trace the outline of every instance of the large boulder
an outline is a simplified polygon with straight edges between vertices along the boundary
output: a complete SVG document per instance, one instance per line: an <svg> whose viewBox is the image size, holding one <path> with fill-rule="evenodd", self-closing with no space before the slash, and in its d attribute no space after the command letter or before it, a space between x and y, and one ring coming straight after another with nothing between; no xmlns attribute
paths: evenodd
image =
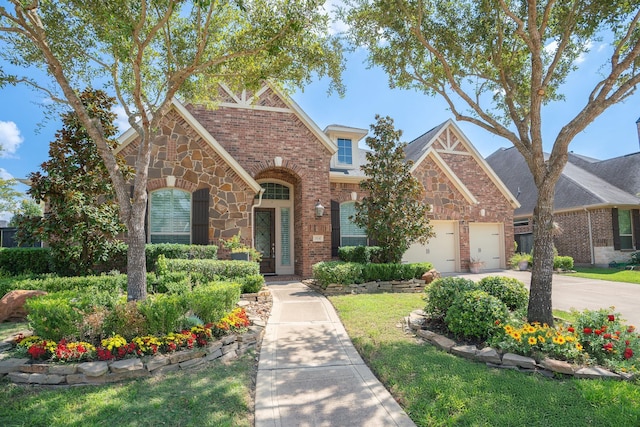
<svg viewBox="0 0 640 427"><path fill-rule="evenodd" d="M4 295L0 301L0 322L11 321L23 321L26 319L27 313L24 307L26 299L29 298L46 294L46 291L36 290L13 290Z"/></svg>
<svg viewBox="0 0 640 427"><path fill-rule="evenodd" d="M420 279L425 280L425 284L429 284L430 283L436 279L441 277L441 275L437 270L433 269L432 269L427 272L424 273Z"/></svg>

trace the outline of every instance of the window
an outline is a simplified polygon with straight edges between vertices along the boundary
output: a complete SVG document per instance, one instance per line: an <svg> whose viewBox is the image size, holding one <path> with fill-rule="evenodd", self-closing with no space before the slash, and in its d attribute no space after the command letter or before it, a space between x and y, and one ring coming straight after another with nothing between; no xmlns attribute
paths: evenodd
<svg viewBox="0 0 640 427"><path fill-rule="evenodd" d="M620 238L620 250L629 250L633 249L633 234L632 229L631 210L627 210L619 209L618 212L619 236Z"/></svg>
<svg viewBox="0 0 640 427"><path fill-rule="evenodd" d="M174 189L163 189L151 193L149 219L150 239L151 243L175 243L190 244L191 236L191 194L182 190Z"/></svg>
<svg viewBox="0 0 640 427"><path fill-rule="evenodd" d="M367 246L367 238L365 229L357 226L350 218L355 215L355 202L347 202L340 205L340 246Z"/></svg>
<svg viewBox="0 0 640 427"><path fill-rule="evenodd" d="M289 187L281 184L268 182L269 183L260 183L261 187L265 190L263 196L264 200L290 200L290 191ZM258 198L258 195L255 196Z"/></svg>
<svg viewBox="0 0 640 427"><path fill-rule="evenodd" d="M349 165L353 164L352 151L352 143L351 139L347 139L339 138L337 142L338 142L338 163L343 164L349 164Z"/></svg>

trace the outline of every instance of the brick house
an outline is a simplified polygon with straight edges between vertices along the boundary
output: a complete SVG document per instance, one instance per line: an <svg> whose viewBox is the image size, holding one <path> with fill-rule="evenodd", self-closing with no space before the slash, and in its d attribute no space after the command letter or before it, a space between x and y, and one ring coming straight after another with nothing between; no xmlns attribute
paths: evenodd
<svg viewBox="0 0 640 427"><path fill-rule="evenodd" d="M255 93L233 93L228 87L220 85L217 109L173 101L171 109L163 119L159 135L153 143L148 182L149 201L147 219L147 239L151 243L172 242L221 245L221 241L239 233L246 244L253 246L262 253L261 272L268 274L310 276L313 264L336 256L338 246L365 244L369 241L364 232L349 220L357 200L364 197L358 185L364 177L359 167L365 160L365 153L357 144L369 131L340 125L330 125L322 131L294 101L269 84ZM466 271L470 256L481 254L488 267L504 267L513 247L513 210L519 204L454 123L449 120L412 142L407 149L407 158L415 162L413 170L425 185L425 201L433 205L430 215L439 235L426 246L414 246L405 256L407 261L417 260L430 261L439 257L447 263L435 266L444 271ZM132 129L120 136L119 151L131 165L137 149L137 135ZM439 247L448 244L446 252Z"/></svg>
<svg viewBox="0 0 640 427"><path fill-rule="evenodd" d="M554 244L559 254L573 257L576 264L606 266L612 262L628 262L631 251L640 250L640 152L606 160L600 160L569 153L569 159L555 188L554 220L559 227L554 238ZM537 191L531 174L522 156L515 147L499 149L488 157L487 161L518 199L522 206L514 211L515 238L519 245L519 251L530 252L533 242L533 228L532 217L537 198Z"/></svg>

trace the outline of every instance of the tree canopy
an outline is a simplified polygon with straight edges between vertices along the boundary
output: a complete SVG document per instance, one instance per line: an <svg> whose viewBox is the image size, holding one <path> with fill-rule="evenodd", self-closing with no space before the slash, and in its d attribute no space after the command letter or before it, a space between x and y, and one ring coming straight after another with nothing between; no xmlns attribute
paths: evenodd
<svg viewBox="0 0 640 427"><path fill-rule="evenodd" d="M161 119L169 109L174 96L215 106L219 83L223 82L234 89L254 89L268 78L287 87L301 86L315 75L331 77L335 88L341 89L340 75L343 65L338 40L328 35L328 19L320 1L260 0L211 1L155 0L128 1L112 0L97 2L78 0L55 1L35 0L28 2L8 0L9 6L0 6L0 56L8 65L0 70L0 84L25 84L47 93L53 101L69 104L96 145L114 186L123 223L128 227L128 299L138 300L146 298L144 245L146 241L144 228L147 200L146 189L151 146ZM133 193L98 122L94 121L78 96L83 87L103 87L115 96L138 136L139 148L134 166ZM51 80L45 81L35 77L34 68L44 72Z"/></svg>
<svg viewBox="0 0 640 427"><path fill-rule="evenodd" d="M534 215L534 249L537 258L534 263L528 316L530 321L553 322L551 309L553 202L555 185L567 161L569 142L606 109L630 96L640 81L640 28L640 2L625 0L599 1L579 0L346 0L340 14L350 26L349 35L354 45L368 48L370 65L381 66L387 72L391 86L414 89L443 98L457 120L468 121L510 141L525 158L538 189L538 202ZM556 134L549 156L543 152L543 108L551 103L566 101L562 86L577 68L577 61L596 44L606 48L607 56L595 86L584 89L584 98L570 101L583 105Z"/></svg>

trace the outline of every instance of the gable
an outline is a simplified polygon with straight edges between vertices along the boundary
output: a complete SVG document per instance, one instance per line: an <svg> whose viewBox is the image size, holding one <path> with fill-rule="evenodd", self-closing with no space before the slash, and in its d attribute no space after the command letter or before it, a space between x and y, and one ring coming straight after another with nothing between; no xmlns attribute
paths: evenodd
<svg viewBox="0 0 640 427"><path fill-rule="evenodd" d="M485 191L487 184L495 187L514 209L518 208L520 205L514 196L486 162L460 129L452 120L448 120L409 144L408 151L414 159L413 171L429 157L438 159L447 166L452 176L452 182L459 182L469 194L469 200L476 199L475 195Z"/></svg>

